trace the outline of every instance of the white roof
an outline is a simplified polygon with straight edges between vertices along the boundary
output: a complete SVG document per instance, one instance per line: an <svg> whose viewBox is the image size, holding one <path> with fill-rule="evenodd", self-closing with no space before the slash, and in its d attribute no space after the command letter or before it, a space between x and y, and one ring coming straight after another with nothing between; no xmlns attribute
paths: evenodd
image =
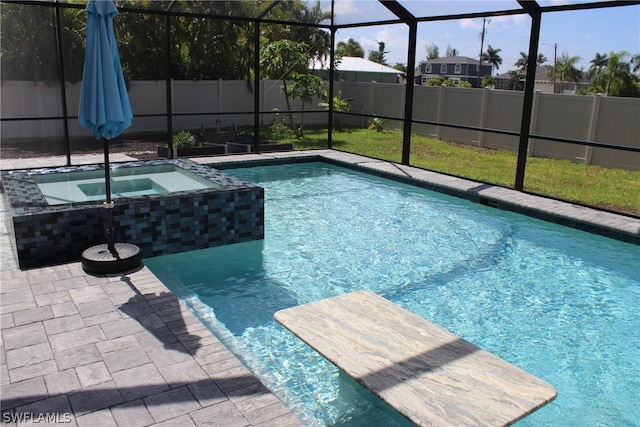
<svg viewBox="0 0 640 427"><path fill-rule="evenodd" d="M336 68L339 71L373 72L382 73L405 74L401 71L360 57L342 57ZM329 66L329 62L328 60L323 64L314 61L309 68L316 70L322 69L323 70L328 70Z"/></svg>

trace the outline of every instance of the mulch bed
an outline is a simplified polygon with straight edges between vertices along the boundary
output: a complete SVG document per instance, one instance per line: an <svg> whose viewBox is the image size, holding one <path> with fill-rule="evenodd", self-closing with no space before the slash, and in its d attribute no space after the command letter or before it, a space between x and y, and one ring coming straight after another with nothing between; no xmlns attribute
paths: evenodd
<svg viewBox="0 0 640 427"><path fill-rule="evenodd" d="M127 137L119 137L114 139L109 142L109 153L123 153L135 158L142 160L157 159L157 145L167 145L167 137L163 135L161 136ZM35 142L3 143L0 147L0 159L32 158L65 155L65 151L64 144L59 141L33 141ZM103 148L102 142L94 139L85 139L71 142L71 151L72 155L91 154L103 154Z"/></svg>

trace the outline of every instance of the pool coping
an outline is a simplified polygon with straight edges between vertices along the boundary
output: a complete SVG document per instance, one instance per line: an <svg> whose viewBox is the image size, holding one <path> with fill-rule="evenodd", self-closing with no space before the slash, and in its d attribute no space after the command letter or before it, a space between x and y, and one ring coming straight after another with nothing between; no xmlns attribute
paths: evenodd
<svg viewBox="0 0 640 427"><path fill-rule="evenodd" d="M197 162L220 168L242 167L297 162L322 161L406 183L468 200L502 210L510 211L632 244L640 245L640 218L633 217L519 191L508 188L443 174L414 167L335 150L322 149L316 150L254 154L238 156L210 157L191 158Z"/></svg>

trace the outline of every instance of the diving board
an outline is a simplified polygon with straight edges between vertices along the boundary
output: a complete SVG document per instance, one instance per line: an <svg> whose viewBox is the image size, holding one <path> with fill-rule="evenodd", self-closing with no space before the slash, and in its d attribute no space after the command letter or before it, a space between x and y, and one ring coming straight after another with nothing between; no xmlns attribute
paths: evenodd
<svg viewBox="0 0 640 427"><path fill-rule="evenodd" d="M556 389L542 380L437 326L370 291L357 291L351 293L278 311L273 315L278 322L352 378L416 425L432 426L459 425L495 426L510 425L556 398Z"/></svg>

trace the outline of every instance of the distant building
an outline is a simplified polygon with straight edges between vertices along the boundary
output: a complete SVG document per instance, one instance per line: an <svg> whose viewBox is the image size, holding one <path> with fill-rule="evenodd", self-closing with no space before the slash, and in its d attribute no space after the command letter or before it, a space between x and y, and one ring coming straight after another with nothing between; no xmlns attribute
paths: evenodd
<svg viewBox="0 0 640 427"><path fill-rule="evenodd" d="M562 84L556 79L554 91L554 80L550 77L553 66L549 65L539 65L536 69L534 84L534 92L538 91L542 93L559 93ZM511 90L524 90L526 77L526 73L521 76L517 81L512 81L512 76L508 73L504 73L494 77L496 89ZM564 94L574 94L581 89L585 89L589 86L589 82L580 82L576 83L572 81L565 81L564 86L562 89Z"/></svg>
<svg viewBox="0 0 640 427"><path fill-rule="evenodd" d="M336 67L335 74L336 80L352 81L359 82L369 82L373 81L381 83L393 83L404 82L405 73L396 69L359 57L342 57ZM324 78L328 78L329 72L329 62L327 59L324 63L316 62L312 63L310 68L316 74Z"/></svg>
<svg viewBox="0 0 640 427"><path fill-rule="evenodd" d="M478 72L479 60L467 57L459 56L447 56L449 57L438 58L419 63L419 69L416 75L416 84L425 84L428 80L436 78L451 79L457 87L463 81L467 81L474 87L479 87L484 75L492 75L493 65L489 63L482 63L480 66L480 73Z"/></svg>
<svg viewBox="0 0 640 427"><path fill-rule="evenodd" d="M550 73L553 67L550 65L541 65L536 67L536 71L534 87L534 91L539 91L543 93L554 93L553 81L550 77ZM495 85L495 89L510 90L524 90L524 86L526 77L526 73L523 73L518 79L514 81L512 75L508 73L504 73L494 77Z"/></svg>

